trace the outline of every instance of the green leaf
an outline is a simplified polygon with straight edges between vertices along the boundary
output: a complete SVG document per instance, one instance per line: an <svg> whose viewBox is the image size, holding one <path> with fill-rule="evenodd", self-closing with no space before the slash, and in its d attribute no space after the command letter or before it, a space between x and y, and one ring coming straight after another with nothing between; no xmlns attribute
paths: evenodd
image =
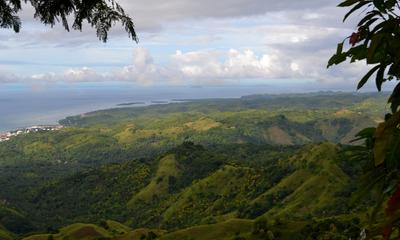
<svg viewBox="0 0 400 240"><path fill-rule="evenodd" d="M399 130L397 129L395 129L394 138L393 136L392 146L390 146L390 153L388 154L387 161L387 165L391 167L392 168L397 168L399 167L399 163L398 159L399 155L400 143L400 139Z"/></svg>
<svg viewBox="0 0 400 240"><path fill-rule="evenodd" d="M350 10L344 17L343 21L344 21L353 13L357 10L369 3L368 1L362 1L359 3Z"/></svg>
<svg viewBox="0 0 400 240"><path fill-rule="evenodd" d="M368 138L369 137L373 137L374 134L376 130L376 128L372 127L370 128L366 128L362 130L358 133L355 135L358 137Z"/></svg>
<svg viewBox="0 0 400 240"><path fill-rule="evenodd" d="M357 3L358 2L363 1L361 0L347 0L343 2L338 5L338 7L346 7L351 6Z"/></svg>
<svg viewBox="0 0 400 240"><path fill-rule="evenodd" d="M362 180L363 183L361 188L353 194L350 200L350 204L353 205L357 202L360 201L361 198L366 196L366 195L371 193L371 189L372 189L377 185L378 185L383 181L385 180L385 173L381 171L377 170L378 171L373 171L369 172L363 176Z"/></svg>
<svg viewBox="0 0 400 240"><path fill-rule="evenodd" d="M361 60L365 59L366 58L368 49L367 49L365 45L358 45L358 46L351 48L348 52L349 55L352 56L352 61Z"/></svg>
<svg viewBox="0 0 400 240"><path fill-rule="evenodd" d="M375 206L372 211L371 216L369 220L369 223L370 225L374 223L376 219L377 215L379 211L380 209L381 211L381 207L384 201L386 196L383 194L378 194L378 199L376 200L377 202Z"/></svg>
<svg viewBox="0 0 400 240"><path fill-rule="evenodd" d="M369 79L372 75L376 71L379 69L381 65L378 65L376 66L369 71L360 81L357 87L357 90L361 89Z"/></svg>
<svg viewBox="0 0 400 240"><path fill-rule="evenodd" d="M338 55L342 54L343 50L344 42L340 43L339 43L337 47L337 50L336 55Z"/></svg>
<svg viewBox="0 0 400 240"><path fill-rule="evenodd" d="M358 23L358 27L362 26L365 23L370 20L375 19L380 19L375 17L375 18L372 17L376 16L376 13L372 12L370 12Z"/></svg>
<svg viewBox="0 0 400 240"><path fill-rule="evenodd" d="M385 3L386 8L388 9L392 9L396 4L397 0L387 0Z"/></svg>
<svg viewBox="0 0 400 240"><path fill-rule="evenodd" d="M390 97L388 101L390 104L391 102L391 109L393 113L397 112L397 110L400 105L400 82L394 89L391 96Z"/></svg>
<svg viewBox="0 0 400 240"><path fill-rule="evenodd" d="M374 134L376 130L376 128L366 128L360 131L360 132L356 134L356 138L350 141L351 143L356 142L360 140L367 139L372 139Z"/></svg>
<svg viewBox="0 0 400 240"><path fill-rule="evenodd" d="M384 80L384 74L387 66L386 65L382 65L379 69L376 76L376 84L378 91L381 91L383 82L387 81L386 80L385 78Z"/></svg>
<svg viewBox="0 0 400 240"><path fill-rule="evenodd" d="M374 151L374 156L375 166L377 166L381 165L385 162L387 155L387 151L392 145L393 147L393 140L395 131L400 121L400 112L396 112L389 118L384 122L380 123L377 128L374 136L375 140L373 149Z"/></svg>
<svg viewBox="0 0 400 240"><path fill-rule="evenodd" d="M338 54L333 55L329 60L328 63L327 68L331 67L332 65L336 65L341 63L345 61L347 57L347 54L345 53L344 53L337 55Z"/></svg>
<svg viewBox="0 0 400 240"><path fill-rule="evenodd" d="M374 34L385 26L387 23L388 22L384 21L375 26L371 32L373 34Z"/></svg>
<svg viewBox="0 0 400 240"><path fill-rule="evenodd" d="M380 18L371 18L373 19L368 18L368 19L365 20L367 21L360 21L359 25L357 26L362 27L360 26L367 28L367 30L370 26L371 25L379 19Z"/></svg>
<svg viewBox="0 0 400 240"><path fill-rule="evenodd" d="M367 63L372 64L374 63L374 57L377 49L383 41L384 37L384 34L376 34L378 35L374 35L371 39L371 42L369 48L368 47Z"/></svg>
<svg viewBox="0 0 400 240"><path fill-rule="evenodd" d="M384 0L373 0L373 3L376 8L380 11L384 13L388 12L387 11Z"/></svg>
<svg viewBox="0 0 400 240"><path fill-rule="evenodd" d="M400 76L400 65L398 64L393 63L389 69L388 74L394 76Z"/></svg>

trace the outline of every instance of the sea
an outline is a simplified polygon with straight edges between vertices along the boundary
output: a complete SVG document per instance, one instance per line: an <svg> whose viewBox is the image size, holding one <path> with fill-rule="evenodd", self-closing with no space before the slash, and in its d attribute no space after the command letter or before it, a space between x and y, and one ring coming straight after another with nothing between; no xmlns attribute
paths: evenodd
<svg viewBox="0 0 400 240"><path fill-rule="evenodd" d="M187 86L183 87L173 86L150 86L146 87L128 86L111 86L107 85L99 86L70 86L47 87L36 88L23 86L10 86L0 88L0 133L31 126L38 125L56 124L65 117L97 110L121 107L143 106L182 99L229 98L235 98L247 95L265 93L271 92L271 87L267 85L249 86L213 86L209 87ZM139 102L144 104L129 105L129 106L119 104Z"/></svg>

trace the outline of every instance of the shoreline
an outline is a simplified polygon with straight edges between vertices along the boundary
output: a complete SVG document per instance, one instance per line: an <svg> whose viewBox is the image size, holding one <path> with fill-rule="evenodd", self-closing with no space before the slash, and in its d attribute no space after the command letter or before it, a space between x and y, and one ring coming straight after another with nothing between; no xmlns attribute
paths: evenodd
<svg viewBox="0 0 400 240"><path fill-rule="evenodd" d="M305 93L271 94L266 93L243 95L236 97L226 97L184 98L174 97L162 99L139 100L123 100L118 102L112 101L107 104L98 104L101 106L97 106L79 110L81 106L77 106L69 108L60 108L56 110L47 111L43 113L32 112L32 116L30 111L28 115L19 114L11 120L5 118L4 128L0 128L0 135L9 132L16 131L14 130L29 128L30 126L41 125L59 125L59 121L67 117L72 116L82 115L93 112L112 109L125 108L135 108L146 107L154 105L161 105L175 103L182 103L199 100L212 99L235 99L257 97L268 97L273 98L285 96L301 96L309 93L303 92ZM374 92L365 92L361 93L353 92L332 91L328 92L324 91L317 91L310 94L316 94L327 95L338 93L362 95L379 94ZM19 118L28 119L33 121L25 121L18 124L15 124ZM386 94L386 92L381 92L380 95Z"/></svg>
<svg viewBox="0 0 400 240"><path fill-rule="evenodd" d="M37 132L57 131L64 128L64 126L59 124L60 125L36 125L28 127L20 128L2 133L0 133L0 142L3 142L11 140L11 138L13 138L20 135L32 133Z"/></svg>
<svg viewBox="0 0 400 240"><path fill-rule="evenodd" d="M130 102L114 103L113 106L95 109L90 110L71 115L68 114L52 123L32 123L31 125L27 124L26 126L21 126L8 129L0 130L0 142L2 142L1 139L8 134L11 134L20 131L24 131L30 129L45 127L56 127L56 126L64 128L64 126L58 122L67 117L77 115L82 115L87 114L93 112L106 110L118 108L135 108L151 106L156 105L164 105L176 103L181 103L188 102L188 100L169 99L167 100L152 100L140 101Z"/></svg>

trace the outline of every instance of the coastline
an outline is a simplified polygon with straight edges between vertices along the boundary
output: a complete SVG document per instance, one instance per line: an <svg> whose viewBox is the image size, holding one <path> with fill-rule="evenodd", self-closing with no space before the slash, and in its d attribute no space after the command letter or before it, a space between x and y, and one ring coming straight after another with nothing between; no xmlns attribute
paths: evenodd
<svg viewBox="0 0 400 240"><path fill-rule="evenodd" d="M145 107L155 105L163 105L175 103L181 103L189 101L187 100L169 99L167 100L153 100L141 101L127 102L113 103L109 105L102 108L96 108L82 112L76 112L75 114L71 114L59 115L60 117L56 119L58 120L45 122L41 121L33 122L24 126L16 126L11 128L5 129L0 129L0 142L2 142L1 138L2 139L6 139L7 135L13 137L15 133L20 132L26 133L33 132L31 129L44 129L52 127L60 129L66 127L59 123L60 120L67 117L77 115L83 115L92 112L112 109L117 108L126 108ZM53 113L49 113L50 116Z"/></svg>
<svg viewBox="0 0 400 240"><path fill-rule="evenodd" d="M0 133L0 142L3 142L11 140L11 138L13 138L20 135L32 133L36 132L55 131L60 130L65 127L61 125L37 125L33 126L24 128L20 128L3 133Z"/></svg>

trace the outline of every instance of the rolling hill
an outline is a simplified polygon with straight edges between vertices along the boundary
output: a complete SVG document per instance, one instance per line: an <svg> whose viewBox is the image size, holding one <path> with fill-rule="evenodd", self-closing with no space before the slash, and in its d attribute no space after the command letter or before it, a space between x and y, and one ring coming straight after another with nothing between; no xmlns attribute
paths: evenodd
<svg viewBox="0 0 400 240"><path fill-rule="evenodd" d="M279 154L279 148L268 146L263 147L249 146L240 150L247 156L255 159L244 161L237 157L232 158L223 154L223 150L230 147L207 148L187 142L152 160L132 161L124 163L107 165L63 179L41 189L34 200L37 207L31 214L40 213L34 220L43 227L51 225L56 228L76 222L90 222L100 224L99 219L113 219L124 223L132 229L140 229L145 228L166 230L161 239L173 239L173 236L188 235L206 228L215 229L204 232L204 238L192 236L196 239L212 239L205 236L214 235L217 240L220 233L227 239L236 236L238 231L251 239L260 239L251 232L259 219L267 219L272 222L281 221L283 225L299 223L303 226L295 231L300 236L308 225L332 218L339 223L349 221L348 219L363 217L362 212L350 212L349 192L357 188L356 176L348 176L340 163L344 160L341 146L329 143L307 145L298 149L287 149L291 154ZM275 226L275 233L288 234L283 227ZM261 158L269 155L258 154L266 150L270 151L271 157L277 154L281 157ZM231 227L235 223L241 223L239 228Z"/></svg>
<svg viewBox="0 0 400 240"><path fill-rule="evenodd" d="M167 105L157 105L141 108L123 108L100 111L67 118L61 121L67 127L59 131L33 133L19 136L0 144L0 239L97 239L264 239L347 239L356 237L366 220L366 211L374 200L367 197L355 207L350 204L351 194L357 191L363 163L349 161L351 152L348 144L358 130L374 124L383 110L375 108L375 104L385 98L380 95L339 93L317 93L313 94L248 96L240 99L199 100Z"/></svg>

